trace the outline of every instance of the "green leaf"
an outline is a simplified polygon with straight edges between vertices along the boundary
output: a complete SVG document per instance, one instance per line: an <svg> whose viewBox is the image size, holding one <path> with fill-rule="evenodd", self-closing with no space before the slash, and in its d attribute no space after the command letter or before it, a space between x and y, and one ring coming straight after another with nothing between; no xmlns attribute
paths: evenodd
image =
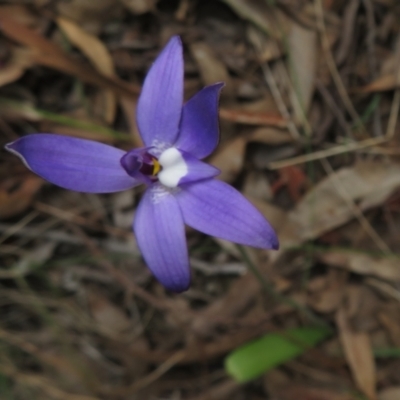
<svg viewBox="0 0 400 400"><path fill-rule="evenodd" d="M321 327L306 327L292 329L279 333L272 333L244 345L235 350L226 357L225 362L225 369L237 382L246 382L256 378L267 371L272 369L298 356L310 348L313 347L326 338L330 336L331 332L329 329Z"/></svg>

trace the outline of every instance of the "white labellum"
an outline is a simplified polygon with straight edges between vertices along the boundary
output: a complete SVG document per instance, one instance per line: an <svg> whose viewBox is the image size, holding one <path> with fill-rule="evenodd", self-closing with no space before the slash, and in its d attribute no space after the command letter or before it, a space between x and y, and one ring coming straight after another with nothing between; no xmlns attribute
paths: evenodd
<svg viewBox="0 0 400 400"><path fill-rule="evenodd" d="M181 153L175 148L170 148L164 151L163 151L158 160L163 169L159 172L158 177L160 183L167 187L171 188L175 188L178 184L182 177L186 176L188 172L188 167Z"/></svg>

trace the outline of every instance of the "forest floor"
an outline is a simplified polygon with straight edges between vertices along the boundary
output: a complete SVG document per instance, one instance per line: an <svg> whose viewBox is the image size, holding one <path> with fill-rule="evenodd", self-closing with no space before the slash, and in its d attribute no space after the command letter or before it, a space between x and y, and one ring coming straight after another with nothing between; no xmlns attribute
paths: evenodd
<svg viewBox="0 0 400 400"><path fill-rule="evenodd" d="M0 146L30 133L51 132L100 141L125 150L142 145L135 121L136 104L146 72L171 36L180 34L184 47L186 100L207 84L226 82L220 100L220 145L207 161L222 170L219 178L233 185L255 204L275 228L281 244L278 252L246 248L187 229L193 283L188 291L177 295L164 289L152 276L141 257L130 225L144 187L120 193L99 195L72 192L49 184L29 171L17 157L1 149L0 168L0 400L162 400L262 400L400 400L400 125L398 121L400 102L400 5L398 0L20 0L0 2ZM226 357L242 346L261 337L303 327L323 327L330 332L324 340L302 350L298 357L279 355L277 362L246 379L239 381L226 365ZM257 364L269 358L268 347L258 360L246 359Z"/></svg>

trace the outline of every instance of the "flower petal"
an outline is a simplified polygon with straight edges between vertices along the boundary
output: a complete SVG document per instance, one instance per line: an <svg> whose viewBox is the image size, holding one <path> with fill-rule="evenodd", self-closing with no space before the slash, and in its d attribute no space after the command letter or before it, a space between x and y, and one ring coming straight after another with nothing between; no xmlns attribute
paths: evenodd
<svg viewBox="0 0 400 400"><path fill-rule="evenodd" d="M165 186L172 188L176 187L181 184L188 183L211 178L219 174L220 172L217 168L198 160L198 159L185 152L172 147L164 151L159 158L159 162L163 169L161 171L158 175L159 181Z"/></svg>
<svg viewBox="0 0 400 400"><path fill-rule="evenodd" d="M53 134L31 134L6 145L6 149L20 157L26 166L41 177L64 188L89 193L109 193L129 189L141 183L129 176L121 166L120 161L125 152L119 149L98 142Z"/></svg>
<svg viewBox="0 0 400 400"><path fill-rule="evenodd" d="M224 85L224 83L219 83L206 87L195 95L183 106L182 117L179 136L177 141L174 146L189 153L198 158L201 159L209 155L214 150L218 143L219 139L218 104L220 90Z"/></svg>
<svg viewBox="0 0 400 400"><path fill-rule="evenodd" d="M234 242L255 247L269 249L277 249L279 245L276 235L273 229L262 215L244 196L231 186L223 182L213 179L205 181L182 186L181 191L175 195L181 209L185 223L194 228L204 233Z"/></svg>
<svg viewBox="0 0 400 400"><path fill-rule="evenodd" d="M183 54L182 45L179 37L177 36L171 38L167 45L155 61L147 75L143 85L141 94L138 101L137 110L137 122L141 136L146 146L162 145L164 144L171 145L175 142L178 132L183 102L183 81L184 77Z"/></svg>
<svg viewBox="0 0 400 400"><path fill-rule="evenodd" d="M160 185L155 184L146 191L139 205L135 216L134 225L134 229L139 247L148 266L157 279L168 289L175 292L181 292L188 289L190 282L190 275L188 255L185 234L183 218L178 204L173 195Z"/></svg>

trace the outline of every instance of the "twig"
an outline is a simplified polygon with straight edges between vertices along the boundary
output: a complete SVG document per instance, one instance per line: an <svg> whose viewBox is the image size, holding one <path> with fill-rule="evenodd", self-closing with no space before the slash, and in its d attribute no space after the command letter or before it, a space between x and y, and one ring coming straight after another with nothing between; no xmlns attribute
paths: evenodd
<svg viewBox="0 0 400 400"><path fill-rule="evenodd" d="M10 237L14 235L18 232L34 219L39 215L39 212L35 211L33 211L27 215L17 223L12 225L8 226L8 229L5 230L4 233L0 239L0 244L1 244Z"/></svg>
<svg viewBox="0 0 400 400"><path fill-rule="evenodd" d="M144 377L134 382L128 387L124 387L119 389L111 390L111 394L114 396L128 396L148 386L160 378L172 368L179 363L185 358L186 354L184 350L180 350L174 354L160 365L153 371Z"/></svg>
<svg viewBox="0 0 400 400"><path fill-rule="evenodd" d="M292 119L290 114L285 104L268 63L264 63L262 67L263 72L266 80L270 88L275 101L280 112L287 124L287 127L294 140L300 140L301 136L295 124Z"/></svg>
<svg viewBox="0 0 400 400"><path fill-rule="evenodd" d="M268 168L272 170L283 168L289 166L295 165L308 162L322 159L333 156L377 145L385 143L389 139L386 137L379 137L377 138L370 138L357 142L353 142L346 144L333 147L329 149L321 150L308 154L298 156L283 160L272 162L268 164Z"/></svg>
<svg viewBox="0 0 400 400"><path fill-rule="evenodd" d="M377 61L375 48L376 34L376 25L374 15L374 8L371 0L363 0L364 7L366 11L367 21L368 26L366 39L368 60L370 72L370 76L372 80L376 78L377 66ZM374 136L382 136L382 132L381 115L380 111L379 106L374 110L373 116Z"/></svg>
<svg viewBox="0 0 400 400"><path fill-rule="evenodd" d="M365 131L365 128L347 93L346 89L341 78L330 49L329 39L328 38L325 25L323 8L322 4L322 0L316 0L314 2L317 18L317 22L318 28L321 34L321 41L323 50L327 64L331 74L340 96L348 112L353 119L354 124L361 127L362 131Z"/></svg>

